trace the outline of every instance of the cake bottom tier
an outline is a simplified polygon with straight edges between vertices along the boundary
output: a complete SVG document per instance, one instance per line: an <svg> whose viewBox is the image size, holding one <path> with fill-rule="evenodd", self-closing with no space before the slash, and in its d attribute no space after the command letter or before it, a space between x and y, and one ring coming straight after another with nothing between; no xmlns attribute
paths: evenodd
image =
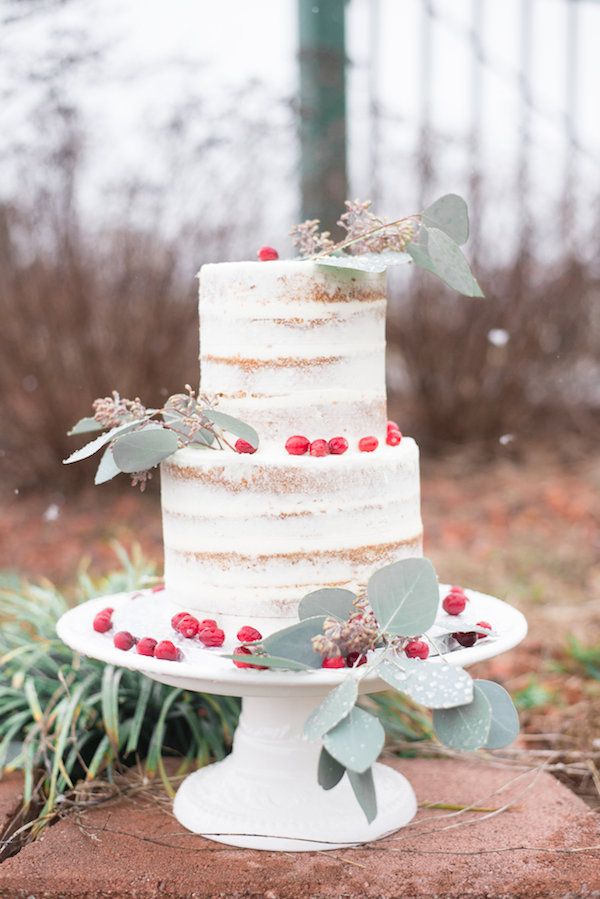
<svg viewBox="0 0 600 899"><path fill-rule="evenodd" d="M166 594L171 604L207 613L270 619L296 618L298 603L307 592L326 586L340 586L360 591L374 570L399 559L422 555L422 525L420 515L418 447L406 437L398 447L382 447L370 454L351 453L321 458L275 454L235 455L228 452L184 449L162 464L162 493Z"/></svg>

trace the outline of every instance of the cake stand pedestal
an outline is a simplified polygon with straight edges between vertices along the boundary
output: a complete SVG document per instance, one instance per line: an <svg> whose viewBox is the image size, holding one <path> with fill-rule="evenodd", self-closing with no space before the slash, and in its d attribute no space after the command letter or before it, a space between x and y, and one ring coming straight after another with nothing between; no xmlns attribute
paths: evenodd
<svg viewBox="0 0 600 899"><path fill-rule="evenodd" d="M186 658L179 662L169 662L115 649L110 634L98 634L91 629L94 614L108 605L113 607L114 629L167 640L174 637L168 621L173 611L161 593L144 592L95 598L67 612L57 624L57 634L73 650L108 663L138 671L161 683L193 691L242 697L242 712L231 755L188 776L179 787L174 803L174 815L185 828L219 842L252 849L287 851L313 851L346 847L378 839L409 823L417 810L413 789L403 775L380 763L372 766L379 813L369 825L355 798L346 776L331 790L325 791L316 783L320 743L308 743L301 734L308 715L344 677L359 676L359 691L364 694L390 689L373 671L362 678L359 670L341 669L294 672L239 669L220 654L232 650L234 643L219 650L187 649L188 640L181 643ZM522 614L499 599L470 591L470 620L491 620L497 635L445 656L439 663L464 667L495 656L520 643L528 628Z"/></svg>

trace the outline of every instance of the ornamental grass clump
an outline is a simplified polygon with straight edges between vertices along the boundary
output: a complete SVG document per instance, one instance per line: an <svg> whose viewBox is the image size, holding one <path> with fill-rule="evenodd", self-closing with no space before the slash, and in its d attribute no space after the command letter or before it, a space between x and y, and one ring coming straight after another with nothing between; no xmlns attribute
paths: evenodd
<svg viewBox="0 0 600 899"><path fill-rule="evenodd" d="M174 793L163 766L163 755L180 758L180 772L227 755L240 710L238 699L189 692L162 685L132 671L116 668L74 653L57 638L54 625L72 603L50 582L28 583L6 576L0 582L0 775L20 770L24 777L22 823L2 849L9 856L47 823L51 823L71 800L79 784L100 779L112 781L131 765L140 764L145 778L161 777L170 796ZM137 589L155 582L154 566L136 550L130 555L116 545L122 568L101 579L92 579L84 569L79 576L76 592L78 602L103 594Z"/></svg>

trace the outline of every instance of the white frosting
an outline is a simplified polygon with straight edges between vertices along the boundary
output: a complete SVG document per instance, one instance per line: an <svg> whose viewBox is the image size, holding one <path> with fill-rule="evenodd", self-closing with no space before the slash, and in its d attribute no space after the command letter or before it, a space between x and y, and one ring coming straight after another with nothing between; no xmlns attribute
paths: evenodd
<svg viewBox="0 0 600 899"><path fill-rule="evenodd" d="M363 589L371 573L386 562L421 554L422 529L419 497L418 448L412 439L404 439L399 447L383 446L370 455L356 452L319 458L309 456L295 457L272 453L238 456L218 451L183 450L163 464L162 481L166 577L170 593L179 596L181 606L226 614L239 614L241 608L255 618L294 615L299 599L312 589L331 584Z"/></svg>
<svg viewBox="0 0 600 899"><path fill-rule="evenodd" d="M201 364L201 390L208 395L221 394L219 406L253 425L260 433L263 447L282 447L288 435L308 431L309 438L343 436L353 441L366 434L383 432L385 424L385 274L322 270L309 261L276 261L267 263L229 263L203 266L200 276Z"/></svg>
<svg viewBox="0 0 600 899"><path fill-rule="evenodd" d="M396 447L386 446L385 335L385 275L319 268L309 261L228 263L204 266L200 275L201 391L210 398L218 396L218 408L251 423L260 434L260 447L254 455L239 455L227 450L184 449L162 464L162 496L167 602L208 615L246 616L248 621L294 618L300 598L310 591L330 584L362 591L372 571L394 560L422 554L422 526L420 517L418 447L407 437ZM344 454L321 457L287 455L284 447L287 437L299 433L310 439L346 436L351 448ZM373 454L357 451L359 437L375 435L381 444Z"/></svg>

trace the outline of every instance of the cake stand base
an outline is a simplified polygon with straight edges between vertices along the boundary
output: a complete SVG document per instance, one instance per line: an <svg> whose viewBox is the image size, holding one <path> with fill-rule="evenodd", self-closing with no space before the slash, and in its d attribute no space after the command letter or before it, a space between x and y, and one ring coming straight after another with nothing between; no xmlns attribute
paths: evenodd
<svg viewBox="0 0 600 899"><path fill-rule="evenodd" d="M328 850L367 842L383 837L410 822L417 808L411 785L395 770L379 764L372 766L379 813L369 826L346 776L331 790L325 791L316 783L320 743L308 743L302 736L305 720L331 689L353 674L346 669L322 669L298 672L239 669L225 656L236 646L235 633L229 634L224 648L207 649L175 636L170 624L172 609L159 592L138 591L94 598L66 612L58 622L56 631L66 644L82 654L141 673L157 681L185 690L243 697L242 712L231 756L191 774L182 784L175 798L174 813L184 827L218 842L248 848L285 851ZM434 662L466 667L505 652L520 643L528 629L523 614L499 599L468 590L470 621L493 621L496 637L477 641L474 646L458 649L441 658L432 656ZM165 661L114 648L112 633L96 633L91 626L95 614L107 605L113 608L113 631L126 629L133 633L178 640L184 654L181 662ZM359 691L362 695L390 689L374 670L360 677ZM449 588L440 585L440 601Z"/></svg>
<svg viewBox="0 0 600 899"><path fill-rule="evenodd" d="M243 700L242 712L231 755L188 776L179 788L174 803L174 815L185 828L219 842L246 848L276 851L310 851L335 849L375 840L403 826L412 819L416 811L416 799L410 784L401 774L384 765L374 764L373 771L379 813L370 825L359 807L346 775L332 790L326 791L317 784L317 768L321 744L308 742L302 738L303 723L320 699L313 696L281 699L249 697Z"/></svg>

